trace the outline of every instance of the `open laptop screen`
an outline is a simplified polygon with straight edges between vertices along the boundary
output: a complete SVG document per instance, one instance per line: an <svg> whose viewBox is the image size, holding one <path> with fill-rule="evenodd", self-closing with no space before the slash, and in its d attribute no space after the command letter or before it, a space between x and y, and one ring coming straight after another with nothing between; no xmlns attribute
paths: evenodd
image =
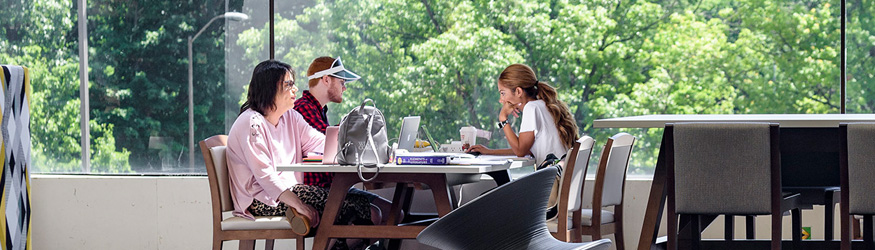
<svg viewBox="0 0 875 250"><path fill-rule="evenodd" d="M439 152L440 145L434 140L427 128L428 127L422 126L422 129L426 137L434 152Z"/></svg>
<svg viewBox="0 0 875 250"><path fill-rule="evenodd" d="M323 159L323 164L336 164L336 157L338 150L338 138L339 126L329 126L326 128L325 141L325 145Z"/></svg>
<svg viewBox="0 0 875 250"><path fill-rule="evenodd" d="M418 129L420 121L420 116L410 116L403 118L401 130L399 135L398 144L398 149L405 149L412 152L414 147L415 142L417 137Z"/></svg>

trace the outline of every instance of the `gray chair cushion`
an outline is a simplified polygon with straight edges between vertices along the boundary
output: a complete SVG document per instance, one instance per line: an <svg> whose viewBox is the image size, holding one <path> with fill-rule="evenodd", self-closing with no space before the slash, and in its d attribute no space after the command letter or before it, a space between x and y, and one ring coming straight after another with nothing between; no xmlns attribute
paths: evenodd
<svg viewBox="0 0 875 250"><path fill-rule="evenodd" d="M582 207L582 196L583 186L590 156L593 148L594 142L593 138L586 136L582 136L577 142L580 146L576 155L575 164L572 173L564 170L562 178L560 178L560 188L562 185L561 180L564 180L566 174L572 174L571 177L571 183L569 187L568 204L567 210L569 215L570 214L578 210ZM561 198L561 189L559 194Z"/></svg>
<svg viewBox="0 0 875 250"><path fill-rule="evenodd" d="M226 160L226 146L218 146L210 148L210 150L216 173L216 177L219 185L219 189L221 205L221 211L229 211L234 209L233 202L231 198L230 189L229 177Z"/></svg>
<svg viewBox="0 0 875 250"><path fill-rule="evenodd" d="M771 162L770 149L770 125L766 123L679 123L674 126L675 189L676 211L680 214L748 214L753 215L770 213Z"/></svg>
<svg viewBox="0 0 875 250"><path fill-rule="evenodd" d="M582 209L581 212L582 216L581 221L582 226L592 226L592 219L593 209ZM601 224L606 224L611 223L615 221L615 217L613 212L605 210L601 210L602 212ZM552 233L557 231L558 223L558 216L546 221L548 230ZM570 227L572 226L572 221L571 217L568 217L566 225Z"/></svg>
<svg viewBox="0 0 875 250"><path fill-rule="evenodd" d="M592 224L593 209L584 209L582 210L581 211L581 224L584 226L591 226ZM605 210L601 210L602 214L601 215L601 224L606 224L611 223L615 221L615 217L613 212Z"/></svg>
<svg viewBox="0 0 875 250"><path fill-rule="evenodd" d="M616 140L612 146L605 172L603 193L602 200L602 206L611 206L621 204L623 198L622 195L624 180L632 148L632 142L634 141L634 137L628 134L623 133L623 136L618 138L624 140Z"/></svg>
<svg viewBox="0 0 875 250"><path fill-rule="evenodd" d="M871 123L850 123L848 126L848 160L849 188L848 193L850 198L848 207L851 214L875 214L875 186L875 124Z"/></svg>

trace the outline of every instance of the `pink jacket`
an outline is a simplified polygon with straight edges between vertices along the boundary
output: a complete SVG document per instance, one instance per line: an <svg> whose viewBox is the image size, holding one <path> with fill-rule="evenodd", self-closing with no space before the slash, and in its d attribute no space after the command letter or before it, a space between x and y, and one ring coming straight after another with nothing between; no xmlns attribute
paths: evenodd
<svg viewBox="0 0 875 250"><path fill-rule="evenodd" d="M302 157L309 152L323 153L325 136L310 126L297 111L290 110L281 116L277 126L273 126L259 112L249 109L238 116L229 133L228 139L227 156L231 193L235 209L233 215L253 219L253 215L247 211L254 198L270 206L278 205L280 193L299 183L301 173L287 172L278 171L276 166L293 164L302 162Z"/></svg>

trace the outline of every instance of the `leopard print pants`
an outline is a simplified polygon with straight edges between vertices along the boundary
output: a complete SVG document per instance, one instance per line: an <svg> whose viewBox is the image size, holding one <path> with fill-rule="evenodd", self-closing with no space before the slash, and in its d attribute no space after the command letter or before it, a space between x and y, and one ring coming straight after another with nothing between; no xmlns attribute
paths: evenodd
<svg viewBox="0 0 875 250"><path fill-rule="evenodd" d="M373 198L366 195L361 192L354 192L350 191L344 200L337 218L334 224L345 225L349 224L364 225L371 225L371 207L370 203ZM328 189L316 186L298 184L293 187L291 191L297 195L302 202L311 206L318 211L320 217L324 211L329 191ZM248 207L248 211L256 216L284 216L287 208L286 204L280 202L278 206L274 207L269 206L258 200L253 200L253 203Z"/></svg>

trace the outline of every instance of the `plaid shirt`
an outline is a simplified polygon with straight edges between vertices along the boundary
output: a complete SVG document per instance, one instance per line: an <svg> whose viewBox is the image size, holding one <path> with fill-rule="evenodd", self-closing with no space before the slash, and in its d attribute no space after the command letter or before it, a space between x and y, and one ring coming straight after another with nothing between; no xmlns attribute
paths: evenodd
<svg viewBox="0 0 875 250"><path fill-rule="evenodd" d="M303 116L304 120L312 127L324 134L328 125L327 114L327 106L323 107L308 90L304 90L301 98L296 99L294 109ZM304 172L303 177L302 184L326 188L330 188L331 182L335 174L331 172Z"/></svg>

